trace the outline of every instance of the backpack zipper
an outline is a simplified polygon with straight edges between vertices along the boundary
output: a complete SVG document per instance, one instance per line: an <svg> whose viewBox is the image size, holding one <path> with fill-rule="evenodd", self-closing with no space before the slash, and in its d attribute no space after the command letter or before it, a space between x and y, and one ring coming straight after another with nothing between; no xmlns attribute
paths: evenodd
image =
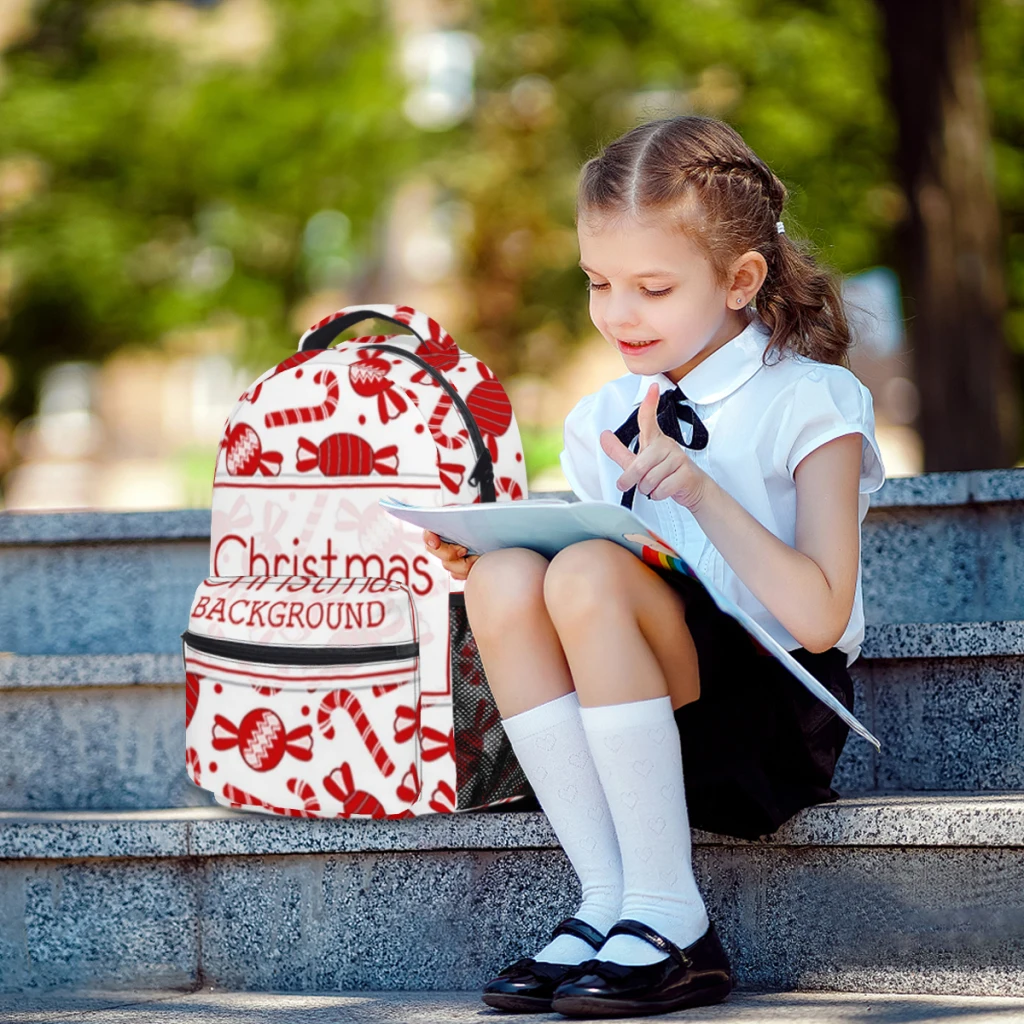
<svg viewBox="0 0 1024 1024"><path fill-rule="evenodd" d="M364 664L413 658L419 656L419 641L411 641L399 644L344 648L289 645L268 645L210 637L187 630L180 635L182 640L195 650L205 654L237 660L277 665L326 666Z"/></svg>
<svg viewBox="0 0 1024 1024"><path fill-rule="evenodd" d="M410 360L431 376L439 384L452 400L469 431L473 445L478 457L477 462L467 480L470 485L479 485L481 490L481 501L495 502L495 495L493 477L493 463L474 416L463 399L443 375L418 355L397 346L382 344L369 344L359 347L392 353Z"/></svg>

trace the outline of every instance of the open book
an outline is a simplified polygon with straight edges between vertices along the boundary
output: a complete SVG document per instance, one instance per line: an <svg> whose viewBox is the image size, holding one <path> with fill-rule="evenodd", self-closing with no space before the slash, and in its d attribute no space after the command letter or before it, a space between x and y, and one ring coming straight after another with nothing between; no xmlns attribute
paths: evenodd
<svg viewBox="0 0 1024 1024"><path fill-rule="evenodd" d="M526 547L550 558L561 549L583 540L603 538L618 543L652 566L684 574L701 584L722 611L736 619L765 649L775 656L806 688L835 712L851 729L881 750L880 742L853 716L849 710L753 618L707 581L630 509L604 501L569 502L562 499L526 499L513 501L435 506L414 506L386 496L378 502L391 515L437 534L444 540L466 547L471 555L508 547Z"/></svg>

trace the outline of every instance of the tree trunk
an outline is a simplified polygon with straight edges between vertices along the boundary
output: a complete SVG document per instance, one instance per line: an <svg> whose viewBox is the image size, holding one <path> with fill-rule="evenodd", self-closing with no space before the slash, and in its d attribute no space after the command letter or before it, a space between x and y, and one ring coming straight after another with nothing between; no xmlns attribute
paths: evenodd
<svg viewBox="0 0 1024 1024"><path fill-rule="evenodd" d="M897 161L910 209L898 235L906 317L921 402L918 425L923 439L925 471L969 470L1011 466L1017 460L1019 437L1019 397L1002 329L1006 300L987 110L980 79L976 0L879 0L890 63L889 91L899 128Z"/></svg>

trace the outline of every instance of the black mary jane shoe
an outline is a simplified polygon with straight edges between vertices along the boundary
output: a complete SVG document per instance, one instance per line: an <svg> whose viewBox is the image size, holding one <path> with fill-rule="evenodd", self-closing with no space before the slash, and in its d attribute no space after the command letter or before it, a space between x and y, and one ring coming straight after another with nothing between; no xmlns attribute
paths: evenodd
<svg viewBox="0 0 1024 1024"><path fill-rule="evenodd" d="M580 968L579 964L568 965L522 958L505 969L483 986L482 1000L492 1007L515 1012L549 1012L552 1007L552 993L558 985L567 980ZM552 940L559 934L572 934L584 940L598 951L606 939L597 929L579 918L569 917L560 922L551 933Z"/></svg>
<svg viewBox="0 0 1024 1024"><path fill-rule="evenodd" d="M607 938L617 934L630 934L646 940L669 956L655 964L631 966L593 959L580 964L576 974L557 987L552 997L552 1009L566 1016L613 1017L663 1013L678 1009L718 1003L726 999L734 985L730 965L712 922L704 935L683 950L643 923L632 919L621 919L608 930Z"/></svg>

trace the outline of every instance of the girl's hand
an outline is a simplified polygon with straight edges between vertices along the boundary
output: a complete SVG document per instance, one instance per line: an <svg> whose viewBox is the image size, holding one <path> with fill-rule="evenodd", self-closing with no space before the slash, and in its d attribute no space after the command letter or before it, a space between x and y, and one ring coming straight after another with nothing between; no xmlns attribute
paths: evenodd
<svg viewBox="0 0 1024 1024"><path fill-rule="evenodd" d="M700 503L707 475L691 461L681 445L664 433L657 422L659 388L653 383L638 410L639 450L635 455L609 430L602 431L600 439L603 450L625 471L616 482L620 490L625 491L635 484L640 491L655 501L669 497L693 512Z"/></svg>
<svg viewBox="0 0 1024 1024"><path fill-rule="evenodd" d="M443 542L437 534L424 529L424 540L430 552L438 557L441 561L443 566L455 579L462 580L466 579L472 566L480 556L476 555L467 556L467 549L463 546Z"/></svg>

